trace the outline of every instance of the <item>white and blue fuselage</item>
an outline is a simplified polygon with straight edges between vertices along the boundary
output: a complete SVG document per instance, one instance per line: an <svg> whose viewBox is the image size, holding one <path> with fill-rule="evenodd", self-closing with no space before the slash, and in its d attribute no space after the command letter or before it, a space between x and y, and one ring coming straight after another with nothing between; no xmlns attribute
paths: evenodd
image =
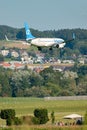
<svg viewBox="0 0 87 130"><path fill-rule="evenodd" d="M63 48L65 45L66 44L63 39L59 38L35 38L31 40L31 44L36 46L43 47L50 47L54 46L54 47L58 46L59 48ZM61 45L61 43L62 43L62 44Z"/></svg>

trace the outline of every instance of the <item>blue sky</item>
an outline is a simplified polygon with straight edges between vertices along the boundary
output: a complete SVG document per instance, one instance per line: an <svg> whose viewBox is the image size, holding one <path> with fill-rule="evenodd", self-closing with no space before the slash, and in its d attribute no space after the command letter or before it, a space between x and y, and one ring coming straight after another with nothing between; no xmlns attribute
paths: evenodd
<svg viewBox="0 0 87 130"><path fill-rule="evenodd" d="M0 0L0 25L7 25L13 27L22 28L25 21L29 24L30 28L32 28L40 30L54 30L70 28L70 29L75 28L83 28L87 29L87 0Z"/></svg>

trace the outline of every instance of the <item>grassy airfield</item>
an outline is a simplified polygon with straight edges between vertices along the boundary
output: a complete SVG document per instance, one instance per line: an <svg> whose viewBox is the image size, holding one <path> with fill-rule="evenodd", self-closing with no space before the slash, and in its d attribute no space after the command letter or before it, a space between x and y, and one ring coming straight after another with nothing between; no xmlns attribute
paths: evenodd
<svg viewBox="0 0 87 130"><path fill-rule="evenodd" d="M64 120L63 117L64 116L65 116L69 114L76 113L82 115L83 117L87 110L87 100L60 100L62 101L58 100L45 100L42 98L0 98L0 110L3 109L10 108L15 109L17 117L18 116L29 115L33 115L33 112L35 108L45 108L47 109L49 114L49 118L50 120L50 115L52 111L54 111L55 117L55 122L62 121L66 122L65 118ZM36 126L27 126L13 127L10 129L6 129L9 130L35 130L33 129L38 130L38 129L41 130L49 130L47 129L54 130L58 129L61 130L87 130L87 126L74 126L66 127L62 126L64 127L53 126L51 125L51 121L49 120L49 121L46 125ZM0 119L0 125L4 124L5 123L4 121ZM1 128L0 130L1 130L3 129ZM7 130L5 129L4 129L3 130Z"/></svg>
<svg viewBox="0 0 87 130"><path fill-rule="evenodd" d="M7 48L12 48L25 49L29 48L29 45L25 44L25 42L21 41L16 42L14 41L7 41L3 40L1 41L0 42L0 48L4 47Z"/></svg>
<svg viewBox="0 0 87 130"><path fill-rule="evenodd" d="M85 111L86 113L87 107L87 100L71 100L73 101L69 100L44 100L44 98L28 98L25 97L21 98L0 98L0 110L4 108L4 109L9 108L15 109L17 116L26 115L33 114L34 109L37 108L46 108L48 111L49 114L50 112L54 111L56 115L59 115L64 113L64 115L68 113L76 113L84 115Z"/></svg>

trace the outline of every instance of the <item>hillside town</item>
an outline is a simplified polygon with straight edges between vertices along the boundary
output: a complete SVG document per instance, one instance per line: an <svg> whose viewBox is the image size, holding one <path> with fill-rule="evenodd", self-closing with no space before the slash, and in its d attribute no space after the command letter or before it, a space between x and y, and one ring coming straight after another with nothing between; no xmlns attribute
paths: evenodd
<svg viewBox="0 0 87 130"><path fill-rule="evenodd" d="M70 67L70 66L74 65L75 61L75 60L70 59L72 60L65 59L67 60L55 59L54 57L50 57L50 58L48 61L45 57L45 54L38 51L37 50L36 55L34 58L33 56L28 54L27 51L22 49L22 50L6 49L2 49L1 51L0 49L0 54L6 59L8 60L0 62L0 66L4 67L5 69L9 68L10 69L23 69L27 66L28 69L31 69L37 72L38 72L44 69L45 68L50 67L48 66L53 66L54 68L55 69L61 71L65 70L65 69ZM78 61L78 63L80 63L84 65L86 62L87 64L87 57L85 54L82 58L82 56L79 56Z"/></svg>

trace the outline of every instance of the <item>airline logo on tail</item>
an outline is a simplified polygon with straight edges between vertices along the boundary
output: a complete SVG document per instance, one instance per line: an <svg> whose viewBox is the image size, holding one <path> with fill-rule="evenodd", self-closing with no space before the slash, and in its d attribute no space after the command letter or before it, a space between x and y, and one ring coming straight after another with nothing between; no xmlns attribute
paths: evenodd
<svg viewBox="0 0 87 130"><path fill-rule="evenodd" d="M26 41L36 38L31 34L29 27L27 23L25 23L24 26L25 26L26 34Z"/></svg>

